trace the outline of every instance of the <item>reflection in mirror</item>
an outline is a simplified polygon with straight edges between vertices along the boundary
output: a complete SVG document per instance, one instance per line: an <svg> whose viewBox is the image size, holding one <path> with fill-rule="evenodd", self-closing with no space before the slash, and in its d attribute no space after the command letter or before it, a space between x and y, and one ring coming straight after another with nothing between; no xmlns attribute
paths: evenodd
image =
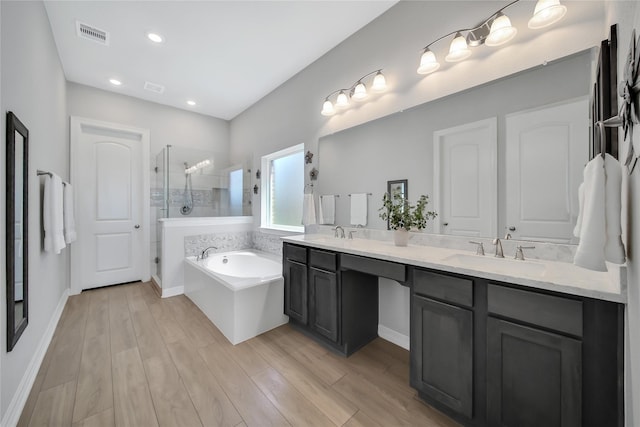
<svg viewBox="0 0 640 427"><path fill-rule="evenodd" d="M393 198L394 194L399 194L404 199L408 199L408 182L407 178L402 180L393 180L387 182L387 193ZM389 230L391 229L390 224L388 219L387 221L387 229Z"/></svg>
<svg viewBox="0 0 640 427"><path fill-rule="evenodd" d="M348 193L367 190L373 192L372 202L381 203L386 181L402 175L412 182L412 192L431 196L435 208L441 200L434 200L434 135L440 131L482 122L494 118L497 129L494 141L497 151L488 166L497 176L497 182L491 190L495 205L492 232L461 231L457 234L491 237L503 236L510 226L517 229L511 232L514 239L529 239L552 242L574 242L565 233L575 221L578 188L582 168L588 159L589 147L589 111L588 104L595 53L596 49L589 49L491 82L323 137L319 141L319 163L325 172L318 181L318 191L322 194ZM537 188L526 201L524 215L531 213L547 213L559 216L558 209L549 207L550 200L566 208L561 219L566 222L563 231L546 231L539 236L530 235L519 226L510 223L512 208L521 202L513 197L510 186L519 178L527 188ZM578 131L573 127L565 127L566 131L579 135L574 145L559 145L552 142L561 132L543 118L536 130L517 125L535 111L552 112L556 106L575 103L584 106ZM456 162L467 178L455 181L455 185L472 190L478 183L471 172L474 162ZM348 207L345 200L337 200L335 224L348 224ZM545 176L552 166L555 176L566 176L548 198L549 176ZM519 146L522 153L513 153L519 142L507 136L508 121L515 134L523 135L527 143ZM386 229L387 223L370 213L369 228ZM448 233L430 222L425 233ZM517 159L527 155L532 153L524 170ZM564 199L560 199L560 186L564 189ZM546 186L540 194L539 189L542 182ZM461 206L472 206L468 199ZM483 167L477 171L476 176L487 169ZM485 201L485 197L477 197L477 202ZM475 212L461 212L471 217ZM528 218L519 218L521 225ZM358 165L353 165L353 159L358 159Z"/></svg>
<svg viewBox="0 0 640 427"><path fill-rule="evenodd" d="M28 224L28 130L10 111L7 115L7 165L6 170L7 192L6 196L7 204L6 230L7 238L6 244L7 262L6 288L7 294L7 351L11 351L26 327L28 322Z"/></svg>

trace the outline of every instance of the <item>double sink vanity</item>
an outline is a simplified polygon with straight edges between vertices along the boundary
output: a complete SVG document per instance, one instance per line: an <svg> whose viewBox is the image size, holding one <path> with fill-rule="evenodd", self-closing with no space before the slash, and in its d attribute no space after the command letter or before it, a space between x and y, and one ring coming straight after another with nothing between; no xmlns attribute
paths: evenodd
<svg viewBox="0 0 640 427"><path fill-rule="evenodd" d="M410 382L423 400L465 425L482 426L621 426L624 420L623 395L623 324L625 292L620 280L612 280L608 274L585 270L568 263L539 260L499 259L470 252L427 246L396 247L392 242L364 239L338 239L324 234L283 237L283 272L285 283L285 311L291 323L335 351L348 356L378 336L378 277L391 279L410 289Z"/></svg>

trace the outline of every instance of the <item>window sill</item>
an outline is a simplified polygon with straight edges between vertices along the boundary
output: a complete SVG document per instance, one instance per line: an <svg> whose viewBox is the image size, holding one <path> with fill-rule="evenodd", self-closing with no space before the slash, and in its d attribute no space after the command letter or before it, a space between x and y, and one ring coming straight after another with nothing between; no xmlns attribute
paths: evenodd
<svg viewBox="0 0 640 427"><path fill-rule="evenodd" d="M275 235L283 236L287 236L295 234L304 234L304 227L289 227L285 228L273 227L260 227L259 230L261 233Z"/></svg>

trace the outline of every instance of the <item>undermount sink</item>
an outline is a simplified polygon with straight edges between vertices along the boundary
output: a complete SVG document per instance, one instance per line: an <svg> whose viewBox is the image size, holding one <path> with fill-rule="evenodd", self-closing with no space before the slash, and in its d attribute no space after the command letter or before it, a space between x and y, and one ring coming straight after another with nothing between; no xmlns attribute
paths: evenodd
<svg viewBox="0 0 640 427"><path fill-rule="evenodd" d="M496 258L491 256L487 256L463 254L454 254L442 260L463 267L467 267L491 272L504 273L511 275L542 276L546 270L545 264L534 261L524 261L506 258Z"/></svg>

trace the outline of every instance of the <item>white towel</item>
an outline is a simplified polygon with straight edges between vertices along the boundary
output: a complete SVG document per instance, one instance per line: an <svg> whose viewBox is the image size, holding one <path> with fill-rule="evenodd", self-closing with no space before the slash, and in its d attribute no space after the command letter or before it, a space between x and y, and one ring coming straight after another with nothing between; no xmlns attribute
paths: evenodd
<svg viewBox="0 0 640 427"><path fill-rule="evenodd" d="M360 225L365 226L367 225L367 195L368 194L364 193L351 194L351 219L350 224L354 226Z"/></svg>
<svg viewBox="0 0 640 427"><path fill-rule="evenodd" d="M45 251L52 252L58 255L65 246L63 228L63 189L62 181L59 176L52 174L52 176L45 176L43 211L44 235L44 247Z"/></svg>
<svg viewBox="0 0 640 427"><path fill-rule="evenodd" d="M304 194L303 203L303 213L302 224L306 226L312 225L316 224L316 219L315 204L313 194L309 193L310 194Z"/></svg>
<svg viewBox="0 0 640 427"><path fill-rule="evenodd" d="M64 236L66 244L69 244L75 241L77 237L75 226L74 205L73 185L67 183L63 185L63 207L64 229Z"/></svg>
<svg viewBox="0 0 640 427"><path fill-rule="evenodd" d="M318 223L321 224L333 225L335 222L335 195L321 195L319 201L320 204L319 209L319 219Z"/></svg>
<svg viewBox="0 0 640 427"><path fill-rule="evenodd" d="M574 264L587 269L598 271L607 271L605 260L616 263L623 263L625 259L624 250L621 239L621 168L619 162L614 158L607 154L603 160L602 156L597 156L588 163L584 171L584 182L582 186L582 196L580 200L580 212L574 233L579 235L580 241L574 259Z"/></svg>

